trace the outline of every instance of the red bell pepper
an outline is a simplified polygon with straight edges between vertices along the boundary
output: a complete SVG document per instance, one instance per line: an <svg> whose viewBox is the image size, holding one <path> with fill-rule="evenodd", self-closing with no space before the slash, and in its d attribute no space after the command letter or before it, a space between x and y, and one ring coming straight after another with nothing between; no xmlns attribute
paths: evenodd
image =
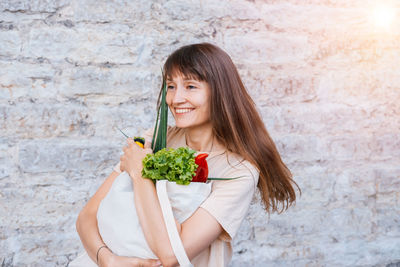
<svg viewBox="0 0 400 267"><path fill-rule="evenodd" d="M192 182L201 182L205 183L207 181L208 175L208 165L206 159L208 156L208 154L204 153L200 154L195 157L195 162L198 166L198 167L195 174L192 179Z"/></svg>

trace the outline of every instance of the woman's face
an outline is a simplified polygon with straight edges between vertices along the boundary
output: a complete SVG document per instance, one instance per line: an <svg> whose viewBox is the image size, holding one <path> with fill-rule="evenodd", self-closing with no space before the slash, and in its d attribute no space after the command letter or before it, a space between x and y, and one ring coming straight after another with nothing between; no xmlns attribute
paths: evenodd
<svg viewBox="0 0 400 267"><path fill-rule="evenodd" d="M175 119L176 125L177 127L182 128L203 126L210 124L209 109L210 89L207 82L186 78L181 75L167 78L167 88L166 101Z"/></svg>

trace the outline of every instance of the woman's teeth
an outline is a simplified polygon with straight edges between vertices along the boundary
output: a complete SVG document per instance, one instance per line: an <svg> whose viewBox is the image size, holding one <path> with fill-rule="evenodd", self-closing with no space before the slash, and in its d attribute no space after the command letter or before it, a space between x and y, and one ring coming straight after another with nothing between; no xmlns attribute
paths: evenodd
<svg viewBox="0 0 400 267"><path fill-rule="evenodd" d="M180 114L187 113L193 110L194 109L177 109L175 110L177 114Z"/></svg>

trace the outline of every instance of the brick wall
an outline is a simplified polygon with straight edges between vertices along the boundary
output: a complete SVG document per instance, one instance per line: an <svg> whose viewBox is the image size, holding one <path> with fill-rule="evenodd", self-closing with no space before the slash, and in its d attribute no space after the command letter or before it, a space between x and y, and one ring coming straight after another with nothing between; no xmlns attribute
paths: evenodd
<svg viewBox="0 0 400 267"><path fill-rule="evenodd" d="M390 28L378 27L372 18L376 1L323 0L211 1L159 1L53 0L21 1L1 0L0 8L0 265L5 266L65 266L83 249L75 229L75 222L78 212L107 176L118 159L125 141L115 127L121 127L133 135L151 126L155 118L155 101L160 82L160 68L168 55L182 45L206 41L217 44L231 55L259 109L269 132L303 192L296 205L283 214L267 216L255 200L234 244L235 252L231 266L392 266L400 262L400 42L400 5L398 1L387 2L397 14Z"/></svg>

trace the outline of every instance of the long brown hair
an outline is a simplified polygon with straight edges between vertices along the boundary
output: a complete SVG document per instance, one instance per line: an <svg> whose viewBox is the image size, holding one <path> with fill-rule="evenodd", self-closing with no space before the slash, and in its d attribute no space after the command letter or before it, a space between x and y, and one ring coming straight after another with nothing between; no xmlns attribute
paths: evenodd
<svg viewBox="0 0 400 267"><path fill-rule="evenodd" d="M201 43L184 46L172 53L166 61L163 68L164 80L168 77L172 77L177 73L201 81L206 81L211 89L210 106L210 115L214 136L230 151L238 154L258 168L259 174L258 186L266 211L276 211L280 213L288 208L297 199L292 183L296 185L301 194L300 188L292 178L291 172L283 162L272 139L269 135L253 101L247 91L234 64L228 54L218 47L209 43ZM279 204L282 204L282 210L278 209ZM158 105L161 103L159 98Z"/></svg>

